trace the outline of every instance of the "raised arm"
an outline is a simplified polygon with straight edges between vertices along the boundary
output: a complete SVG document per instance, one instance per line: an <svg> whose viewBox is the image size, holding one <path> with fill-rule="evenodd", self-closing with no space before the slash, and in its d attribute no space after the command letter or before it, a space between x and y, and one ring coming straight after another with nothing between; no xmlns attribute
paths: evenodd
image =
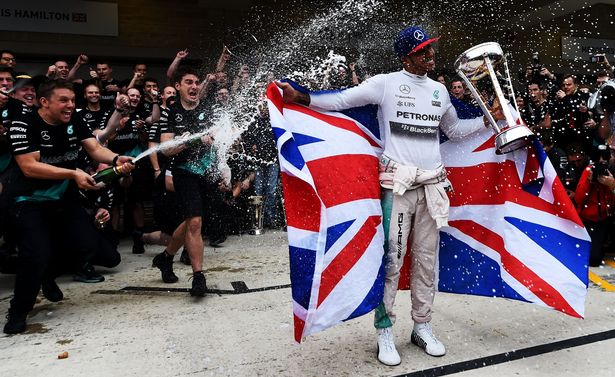
<svg viewBox="0 0 615 377"><path fill-rule="evenodd" d="M89 58L84 54L80 54L77 59L77 60L69 72L67 79L68 80L70 81L74 81L76 77L77 73L77 72L82 65L86 64L89 60Z"/></svg>
<svg viewBox="0 0 615 377"><path fill-rule="evenodd" d="M491 125L485 116L468 119L460 119L457 114L455 107L448 101L447 110L442 117L440 124L440 127L447 137L454 139L461 138ZM495 120L504 120L505 118L500 105L497 100L489 111ZM518 116L512 106L508 105L515 116ZM445 97L446 100L449 97Z"/></svg>
<svg viewBox="0 0 615 377"><path fill-rule="evenodd" d="M169 81L171 81L175 72L179 66L180 64L188 55L189 54L188 49L184 49L177 52L176 56L168 68L166 74Z"/></svg>
<svg viewBox="0 0 615 377"><path fill-rule="evenodd" d="M295 103L326 110L333 110L337 111L372 104L379 105L383 100L387 84L385 75L377 75L365 81L357 86L341 90L303 93L292 87L289 83L275 82L282 90L284 103Z"/></svg>
<svg viewBox="0 0 615 377"><path fill-rule="evenodd" d="M126 92L129 89L134 88L137 82L143 78L143 73L139 72L134 72L134 74L130 82L129 83L122 92Z"/></svg>
<svg viewBox="0 0 615 377"><path fill-rule="evenodd" d="M230 52L226 46L223 46L222 52L217 63L216 68L216 72L220 72L225 70L224 69L231 56Z"/></svg>
<svg viewBox="0 0 615 377"><path fill-rule="evenodd" d="M102 124L99 130L95 132L96 138L101 145L105 145L109 139L113 138L116 132L123 127L128 119L128 107L129 105L128 96L120 94L116 97L115 104L115 109L109 118L106 124Z"/></svg>

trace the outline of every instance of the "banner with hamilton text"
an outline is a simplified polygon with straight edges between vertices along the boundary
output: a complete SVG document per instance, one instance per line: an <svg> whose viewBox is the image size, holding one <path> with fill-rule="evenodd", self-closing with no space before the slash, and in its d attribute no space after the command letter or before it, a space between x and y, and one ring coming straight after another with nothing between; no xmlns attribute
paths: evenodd
<svg viewBox="0 0 615 377"><path fill-rule="evenodd" d="M53 33L110 36L118 36L118 3L91 1L58 1L52 2L41 0L21 0L19 1L5 1L0 7L0 30L11 31L44 32Z"/></svg>

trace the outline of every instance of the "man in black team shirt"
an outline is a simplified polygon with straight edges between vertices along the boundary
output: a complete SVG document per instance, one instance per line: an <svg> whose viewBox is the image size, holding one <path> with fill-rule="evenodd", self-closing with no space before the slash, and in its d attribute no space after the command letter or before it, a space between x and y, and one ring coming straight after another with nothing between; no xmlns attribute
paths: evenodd
<svg viewBox="0 0 615 377"><path fill-rule="evenodd" d="M101 95L100 102L103 109L108 109L112 107L118 92L120 92L122 88L122 82L113 78L112 76L113 70L108 62L99 62L96 66L97 79L100 80Z"/></svg>
<svg viewBox="0 0 615 377"><path fill-rule="evenodd" d="M0 259L4 259L5 256L16 254L14 222L10 219L9 212L10 203L8 192L11 188L12 182L18 170L13 161L10 146L8 131L12 119L29 113L34 109L24 102L13 97L2 94L11 90L16 82L14 76L12 69L8 67L0 67L0 234L3 237L4 243L0 252ZM0 270L4 267L0 265ZM21 80L29 80L25 78ZM24 84L30 84L26 82Z"/></svg>
<svg viewBox="0 0 615 377"><path fill-rule="evenodd" d="M14 232L7 228L13 223L9 222L7 197L5 193L11 177L9 168L12 160L12 156L10 150L10 144L8 136L8 131L10 124L10 103L15 100L11 97L2 93L7 93L13 88L14 82L13 71L10 67L0 66L0 234L4 242L1 247L0 252L0 270L4 270L8 256L16 253L15 244L11 236Z"/></svg>
<svg viewBox="0 0 615 377"><path fill-rule="evenodd" d="M150 77L148 77L143 80L144 84L142 91L143 99L142 105L144 109L147 113L152 114L154 104L157 103L160 94L159 91L159 84L157 79Z"/></svg>
<svg viewBox="0 0 615 377"><path fill-rule="evenodd" d="M173 178L178 204L185 222L185 246L189 254L193 272L192 288L189 293L193 296L204 296L206 289L205 277L202 271L203 265L203 254L204 248L201 233L204 203L210 198L217 189L216 178L216 154L212 145L214 136L206 135L198 139L190 146L182 145L165 151L166 156L174 156ZM168 118L169 123L167 132L163 133L161 137L162 143L172 139L177 135L192 134L204 131L209 125L205 109L202 108L199 95L201 82L195 70L188 68L181 68L176 71L173 82L178 94L178 100L170 107ZM163 275L171 269L174 255L167 250L154 258L153 264L162 270Z"/></svg>
<svg viewBox="0 0 615 377"><path fill-rule="evenodd" d="M85 122L90 130L93 131L103 128L111 115L114 109L102 110L100 103L100 88L95 84L88 84L84 90L84 98L86 103L83 109L77 111L77 113Z"/></svg>
<svg viewBox="0 0 615 377"><path fill-rule="evenodd" d="M78 189L93 190L98 188L90 175L75 168L79 146L83 147L94 160L108 164L121 165L125 173L132 170L129 157L117 155L108 149L101 146L78 117L74 117L75 98L71 82L51 80L41 84L38 89L39 109L25 116L13 119L9 132L12 153L22 173L11 189L19 252L14 292L4 330L8 335L23 332L26 326L26 316L32 309L41 286L45 297L51 301L62 301L63 294L55 282L56 268L51 266L57 259L54 254L63 249L63 243L69 242L68 249L79 251L85 261L97 252L95 229L79 202Z"/></svg>
<svg viewBox="0 0 615 377"><path fill-rule="evenodd" d="M145 82L144 80L147 75L147 65L143 63L137 63L133 65L133 75L132 79L128 79L124 81L124 85L126 89L135 88L142 92L143 92Z"/></svg>
<svg viewBox="0 0 615 377"><path fill-rule="evenodd" d="M114 137L109 140L108 147L116 153L135 157L144 150L147 142L147 130L151 124L158 121L160 117L160 109L157 101L157 97L152 100L151 113L147 111L143 105L140 92L134 88L129 88L126 95L119 95L119 101L126 99L128 105L123 109L127 111L128 119L123 127L114 122L122 119L115 117L111 117L106 127L117 130ZM134 227L132 253L141 254L145 252L144 245L141 238L143 234L144 216L143 199L148 196L148 189L152 181L151 166L147 159L141 159L137 165L132 177L125 181L126 190L119 188L116 192L116 204L113 209L112 224L115 230L119 231L120 204L125 203L132 209Z"/></svg>
<svg viewBox="0 0 615 377"><path fill-rule="evenodd" d="M539 134L543 131L551 128L551 114L553 106L552 102L548 97L548 90L545 83L530 82L527 86L527 90L530 100L525 106L526 110L526 115L524 118L526 124L534 133Z"/></svg>

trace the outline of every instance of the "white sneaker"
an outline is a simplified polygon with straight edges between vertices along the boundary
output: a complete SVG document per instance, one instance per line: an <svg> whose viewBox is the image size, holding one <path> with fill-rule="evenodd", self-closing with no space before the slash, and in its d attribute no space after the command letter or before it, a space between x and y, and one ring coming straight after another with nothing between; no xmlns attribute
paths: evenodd
<svg viewBox="0 0 615 377"><path fill-rule="evenodd" d="M416 345L424 349L426 353L432 356L443 356L446 352L445 347L442 342L437 339L433 333L430 323L415 323L413 329L411 337L411 342Z"/></svg>
<svg viewBox="0 0 615 377"><path fill-rule="evenodd" d="M400 356L396 349L394 335L391 327L381 329L377 329L378 337L378 360L382 363L386 365L393 366L399 365L401 362Z"/></svg>

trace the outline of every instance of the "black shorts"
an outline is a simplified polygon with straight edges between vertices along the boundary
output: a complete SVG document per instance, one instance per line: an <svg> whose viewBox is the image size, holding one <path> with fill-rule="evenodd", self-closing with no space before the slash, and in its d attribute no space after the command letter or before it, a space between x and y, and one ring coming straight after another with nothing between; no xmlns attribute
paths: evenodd
<svg viewBox="0 0 615 377"><path fill-rule="evenodd" d="M205 203L211 200L217 189L217 185L211 182L206 178L182 171L180 168L173 171L173 181L175 189L177 202L180 213L184 219L195 217L202 217Z"/></svg>

